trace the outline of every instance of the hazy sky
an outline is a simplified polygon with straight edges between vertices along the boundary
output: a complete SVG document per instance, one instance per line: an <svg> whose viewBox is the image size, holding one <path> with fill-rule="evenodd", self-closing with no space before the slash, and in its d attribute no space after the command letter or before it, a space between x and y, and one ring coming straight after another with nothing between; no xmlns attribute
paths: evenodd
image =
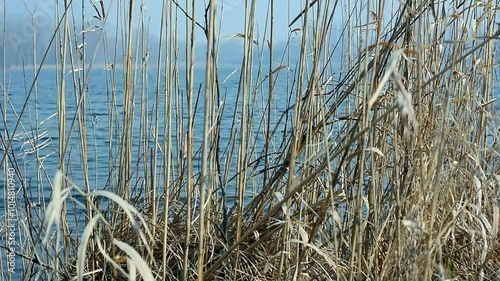
<svg viewBox="0 0 500 281"><path fill-rule="evenodd" d="M221 32L221 36L229 36L238 33L243 33L244 13L245 0L218 0L218 8L224 7L222 15L223 21ZM30 16L27 8L34 12L37 18L43 17L49 19L53 18L55 5L53 0L24 0L24 5L22 0L11 1L7 0L7 17L11 19L20 15ZM288 32L288 24L294 17L300 13L305 1L295 0L275 0L275 37L279 40L286 40ZM150 18L150 29L152 33L158 33L160 24L161 14L162 0L135 0L138 15L139 7L142 1L146 6L146 16ZM268 1L258 0L256 16L257 24L257 31L260 36L263 36L268 5ZM74 8L74 13L77 15L81 14L82 1L85 6L87 20L95 13L92 7L91 2L96 0L73 0ZM109 13L108 26L115 25L117 5L126 3L129 0L104 0L106 9L111 6L111 13ZM203 23L203 13L207 0L199 0L197 3L197 20ZM180 32L184 32L183 30L184 18L180 16L179 25ZM185 8L186 0L178 0L179 5ZM196 37L201 38L201 30ZM295 24L297 28L301 22ZM2 2L2 15L4 9ZM64 1L57 1L60 3Z"/></svg>

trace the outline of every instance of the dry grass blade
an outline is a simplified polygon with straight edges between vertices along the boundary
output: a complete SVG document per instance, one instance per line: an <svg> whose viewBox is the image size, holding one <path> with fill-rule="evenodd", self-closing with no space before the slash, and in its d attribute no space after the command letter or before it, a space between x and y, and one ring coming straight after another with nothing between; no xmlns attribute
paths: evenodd
<svg viewBox="0 0 500 281"><path fill-rule="evenodd" d="M115 202L126 214L128 219L131 223L131 224L138 233L142 243L146 247L147 251L151 254L151 250L148 246L154 244L154 239L151 233L145 220L139 211L133 206L122 198L115 194L110 192L100 190L102 191L95 191L89 194L89 196L99 196L108 198ZM144 227L142 230L139 225L138 225L134 216L137 216Z"/></svg>
<svg viewBox="0 0 500 281"><path fill-rule="evenodd" d="M149 267L148 264L133 247L132 247L126 243L119 241L115 239L113 243L126 253L129 258L127 261L129 261L133 270L128 272L130 274L134 273L135 269L137 269L141 275L142 279L146 281L151 281L155 280L154 276ZM132 281L136 277L130 277Z"/></svg>
<svg viewBox="0 0 500 281"><path fill-rule="evenodd" d="M96 215L90 220L86 226L82 235L82 239L79 246L78 245L77 262L77 279L78 281L82 281L84 277L85 263L87 255L86 254L88 243L94 231L94 228L98 222L101 218L101 216L100 215Z"/></svg>
<svg viewBox="0 0 500 281"><path fill-rule="evenodd" d="M392 75L394 79L396 85L398 89L397 101L400 113L402 117L404 127L407 128L411 127L413 131L418 131L418 123L415 116L415 111L413 105L411 94L406 90L402 83L401 78L398 74L393 72Z"/></svg>
<svg viewBox="0 0 500 281"><path fill-rule="evenodd" d="M323 251L317 246L313 244L303 241L295 239L291 239L290 242L291 243L297 243L302 244L310 248L316 252L318 254L324 258L327 262L329 266L334 267L336 264L331 258L328 254Z"/></svg>
<svg viewBox="0 0 500 281"><path fill-rule="evenodd" d="M55 223L57 230L60 226L61 222L61 218L63 207L65 201L69 195L70 190L71 189L67 188L63 190L62 187L63 175L61 170L57 170L53 182L53 188L52 193L51 200L46 210L43 224L46 229L45 237L43 239L42 243L47 244L50 238L51 234L52 227Z"/></svg>
<svg viewBox="0 0 500 281"><path fill-rule="evenodd" d="M381 80L380 81L378 86L376 90L373 94L368 103L368 110L370 111L373 107L375 103L378 99L383 88L389 80L392 74L393 76L394 71L397 71L397 65L401 56L402 56L402 50L398 50L394 52L393 51L391 58L390 65L385 69L385 73Z"/></svg>

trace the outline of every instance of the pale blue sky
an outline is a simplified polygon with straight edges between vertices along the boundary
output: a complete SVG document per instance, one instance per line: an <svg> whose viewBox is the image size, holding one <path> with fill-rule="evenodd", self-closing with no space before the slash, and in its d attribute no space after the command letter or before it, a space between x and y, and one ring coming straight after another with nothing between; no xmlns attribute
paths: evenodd
<svg viewBox="0 0 500 281"><path fill-rule="evenodd" d="M243 33L244 25L244 18L245 0L227 0L223 1L218 1L218 7L223 9L222 17L223 21L221 32L221 36L229 36L238 33ZM275 2L275 36L280 40L286 40L288 33L288 28L289 18L295 17L301 10L300 1L279 0ZM143 0L147 6L147 13L151 18L151 30L154 31L154 23L160 23L161 4L162 0ZM267 1L257 0L257 7L256 18L258 31L261 37L264 31L265 22L268 6ZM206 1L197 1L197 20L203 24L203 15ZM185 7L186 0L179 0L178 3L183 7ZM182 21L180 25L184 24L184 20L181 16ZM288 8L288 2L292 3Z"/></svg>
<svg viewBox="0 0 500 281"><path fill-rule="evenodd" d="M229 36L238 33L243 33L244 15L244 10L245 0L218 0L218 8L224 7L221 36ZM295 16L299 14L306 1L288 0L275 0L275 38L279 40L286 40L289 31L288 24ZM7 16L28 15L26 7L33 11L36 7L35 15L39 18L42 17L53 18L54 0L24 0L25 6L21 0L17 1L7 1ZM137 11L139 11L139 7L142 1L146 6L146 16L150 17L150 30L154 33L158 33L160 23L162 0L135 0ZM264 30L266 17L268 6L268 1L264 1L258 0L256 16L258 34L262 37ZM129 1L117 0L104 0L105 7L108 8L111 3L112 6L109 21L106 25L114 25L117 7L118 3L124 3ZM203 23L203 11L207 0L199 0L197 3L197 20ZM91 5L91 0L83 0L86 7L87 20L95 13ZM74 12L77 16L81 10L82 0L73 0L74 8ZM179 15L179 31L183 33L184 18ZM186 0L178 0L179 5L185 8ZM201 39L201 30L196 38ZM300 22L297 22L294 27L299 27Z"/></svg>

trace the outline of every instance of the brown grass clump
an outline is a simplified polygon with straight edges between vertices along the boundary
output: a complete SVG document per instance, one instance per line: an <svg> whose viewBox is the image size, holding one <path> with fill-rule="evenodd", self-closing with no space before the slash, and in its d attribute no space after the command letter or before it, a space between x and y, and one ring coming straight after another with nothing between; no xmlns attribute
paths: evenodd
<svg viewBox="0 0 500 281"><path fill-rule="evenodd" d="M113 4L93 1L99 44L94 51L79 46L85 42L74 21L73 2L65 1L67 9L56 12L58 18L49 50L55 49L61 60L56 67L58 136L54 149L59 169L45 166L41 152L50 149L36 137L26 143L25 155L35 154L38 193L52 192L51 201L40 203L40 211L32 209L32 191L24 184L16 218L28 218L18 230L22 268L18 276L46 280L467 280L500 280L500 166L498 102L498 10L492 1L462 3L406 1L360 3L348 1L302 1L301 8L290 15L289 38L283 53L278 52L274 19L279 15L275 2L243 1L244 18L240 24L243 31L230 39L242 41L242 54L237 89L226 90L220 58L224 5L235 4L212 0L200 13L198 1L163 1L159 46L150 46L145 6L132 0ZM107 155L98 152L92 113L92 98L86 91L95 55L102 50L106 55L107 127ZM12 149L18 130L27 130L22 118L29 100L38 93L37 77L44 65L34 60L35 77L15 127L6 126L1 135L5 171L13 167L18 178L23 178L23 164ZM117 11L115 35L109 34L105 16ZM203 56L204 81L199 86L194 67ZM74 104L67 105L67 84L73 82ZM101 161L106 162L106 187L100 186ZM2 106L4 125L8 117L5 108L11 97L5 92ZM201 36L206 42L206 52L198 52L195 43ZM78 152L78 169L72 169L72 148ZM259 13L267 15L263 30L258 31ZM37 125L29 129L37 136L41 132ZM148 61L155 51L156 62ZM156 70L153 80L148 69ZM55 179L43 179L55 173Z"/></svg>

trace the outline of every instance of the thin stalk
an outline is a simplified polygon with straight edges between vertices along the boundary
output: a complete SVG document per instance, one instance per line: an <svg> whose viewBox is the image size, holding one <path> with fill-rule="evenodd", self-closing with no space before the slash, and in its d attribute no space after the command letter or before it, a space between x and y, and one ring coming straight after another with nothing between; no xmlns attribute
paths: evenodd
<svg viewBox="0 0 500 281"><path fill-rule="evenodd" d="M134 0L129 0L128 10L127 28L126 32L127 36L127 47L125 63L125 72L123 106L123 117L122 121L123 127L120 144L120 168L118 182L118 194L122 196L126 200L128 200L131 192L131 187L130 183L131 175L131 167L132 139L131 131L132 129L132 115L133 108L131 104L132 94L132 54L133 32Z"/></svg>
<svg viewBox="0 0 500 281"><path fill-rule="evenodd" d="M186 1L186 13L191 16L192 19L186 17L186 87L188 113L187 138L186 144L187 148L187 171L186 210L186 234L184 247L183 268L183 280L189 280L188 270L189 252L189 248L191 241L191 224L192 198L194 186L193 179L193 141L194 127L193 96L194 74L195 48L195 30L196 25L193 19L195 18L196 12L196 0Z"/></svg>
<svg viewBox="0 0 500 281"><path fill-rule="evenodd" d="M200 207L199 230L197 277L198 280L203 280L203 275L205 259L204 248L205 224L205 206L207 203L205 198L206 196L205 192L207 187L207 181L213 181L213 179L209 180L207 171L209 152L209 144L212 142L210 136L213 135L209 131L212 125L211 118L213 115L212 108L214 105L212 102L212 98L215 93L213 92L215 80L215 67L213 55L216 34L215 33L215 28L216 20L215 13L217 0L209 0L208 36L206 60L205 83L203 131L203 141L200 186Z"/></svg>

